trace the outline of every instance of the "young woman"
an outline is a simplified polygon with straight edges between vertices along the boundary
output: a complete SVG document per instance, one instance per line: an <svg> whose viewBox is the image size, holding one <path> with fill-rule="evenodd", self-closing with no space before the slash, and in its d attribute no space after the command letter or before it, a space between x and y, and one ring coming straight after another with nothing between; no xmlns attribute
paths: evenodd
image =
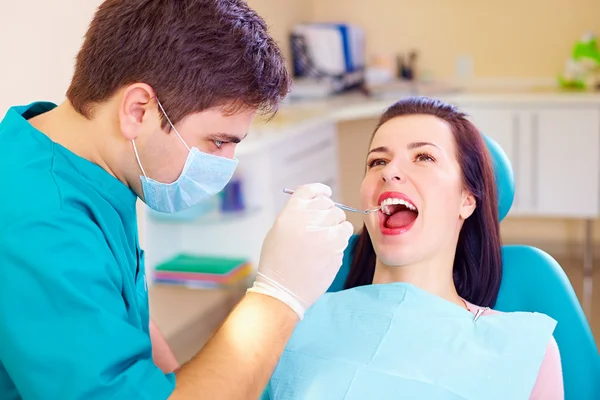
<svg viewBox="0 0 600 400"><path fill-rule="evenodd" d="M365 167L366 172L360 189L361 207L367 210L381 205L381 211L365 216L365 225L358 239L345 291L325 295L297 327L263 398L382 398L490 399L497 398L563 399L564 395L559 351L547 317L532 313L499 313L492 310L498 294L502 274L501 245L493 167L485 143L478 129L456 108L443 102L426 98L409 98L392 105L382 116L373 135Z"/></svg>

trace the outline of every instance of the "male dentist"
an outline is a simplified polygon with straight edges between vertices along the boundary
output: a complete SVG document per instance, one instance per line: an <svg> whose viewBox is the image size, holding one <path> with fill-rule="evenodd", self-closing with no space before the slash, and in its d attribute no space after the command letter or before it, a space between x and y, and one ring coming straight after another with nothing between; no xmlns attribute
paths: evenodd
<svg viewBox="0 0 600 400"><path fill-rule="evenodd" d="M289 80L280 51L267 31L264 21L241 0L106 0L99 8L85 36L65 102L59 105L41 102L11 108L0 124L0 179L3 185L0 201L0 399L258 399L298 321L334 280L352 229L343 212L332 205L330 188L319 184L303 186L291 197L265 239L255 283L203 350L180 368L149 315L142 251L138 242L135 207L137 196L154 210L170 213L185 209L222 190L235 170L234 147L244 138L256 112L272 112L288 91Z"/></svg>

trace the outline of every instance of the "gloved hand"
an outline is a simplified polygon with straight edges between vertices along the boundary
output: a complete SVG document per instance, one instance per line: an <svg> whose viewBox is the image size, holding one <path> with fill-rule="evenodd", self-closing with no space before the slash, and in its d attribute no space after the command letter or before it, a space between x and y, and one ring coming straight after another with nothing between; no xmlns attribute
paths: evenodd
<svg viewBox="0 0 600 400"><path fill-rule="evenodd" d="M281 211L263 243L256 281L249 291L268 295L282 301L294 310L302 320L306 310L320 297L324 294L333 281L342 263L343 253L353 232L353 228L343 211L335 206L331 198L331 190L328 186L320 184L310 184L298 188Z"/></svg>

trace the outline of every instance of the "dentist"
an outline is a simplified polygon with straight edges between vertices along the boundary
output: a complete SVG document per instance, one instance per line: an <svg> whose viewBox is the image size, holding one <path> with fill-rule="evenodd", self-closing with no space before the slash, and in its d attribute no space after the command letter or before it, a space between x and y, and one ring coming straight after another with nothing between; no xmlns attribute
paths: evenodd
<svg viewBox="0 0 600 400"><path fill-rule="evenodd" d="M0 178L3 183L0 210L0 399L258 399L298 321L334 280L352 229L343 212L332 205L330 188L317 184L301 187L289 200L266 237L261 254L257 280L209 342L189 363L179 367L159 330L150 320L142 251L139 247L135 204L138 197L154 210L171 213L185 209L218 192L227 184L236 167L234 148L245 136L257 112L273 112L290 87L281 52L268 34L264 21L241 0L105 0L94 16L77 59L66 101L59 105L43 102L10 108L0 125Z"/></svg>

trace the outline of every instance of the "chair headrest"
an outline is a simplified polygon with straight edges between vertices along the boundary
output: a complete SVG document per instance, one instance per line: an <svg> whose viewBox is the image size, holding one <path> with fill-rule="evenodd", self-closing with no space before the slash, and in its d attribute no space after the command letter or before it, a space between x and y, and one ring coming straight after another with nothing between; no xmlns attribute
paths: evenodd
<svg viewBox="0 0 600 400"><path fill-rule="evenodd" d="M499 220L502 221L509 211L513 203L514 197L514 175L512 167L507 155L497 142L485 135L483 135L492 159L498 195Z"/></svg>

